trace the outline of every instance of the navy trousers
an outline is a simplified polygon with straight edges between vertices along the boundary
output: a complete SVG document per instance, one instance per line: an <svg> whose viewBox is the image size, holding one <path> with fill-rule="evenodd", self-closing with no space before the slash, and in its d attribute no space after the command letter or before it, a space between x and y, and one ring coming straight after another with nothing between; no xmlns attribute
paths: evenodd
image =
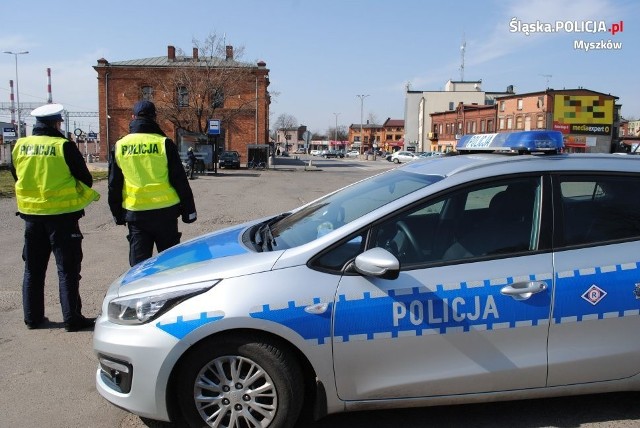
<svg viewBox="0 0 640 428"><path fill-rule="evenodd" d="M170 219L159 219L155 221L131 221L127 222L129 233L127 237L130 246L129 257L130 266L133 266L153 256L153 249L155 244L158 253L179 243L181 235L178 230L178 218L172 218Z"/></svg>
<svg viewBox="0 0 640 428"><path fill-rule="evenodd" d="M25 220L25 237L22 257L25 262L25 267L23 281L23 298L24 320L26 324L38 324L43 320L45 310L44 291L46 271L50 256L53 251L57 268L59 283L59 296L64 322L69 324L81 317L81 299L79 293L79 286L82 257L82 241L83 237L80 231L78 221L73 219L57 219L52 220L33 221Z"/></svg>

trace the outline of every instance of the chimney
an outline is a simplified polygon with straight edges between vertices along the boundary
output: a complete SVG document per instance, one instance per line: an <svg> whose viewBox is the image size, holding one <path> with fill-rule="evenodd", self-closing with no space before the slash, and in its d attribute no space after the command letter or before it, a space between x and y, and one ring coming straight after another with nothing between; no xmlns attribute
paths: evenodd
<svg viewBox="0 0 640 428"><path fill-rule="evenodd" d="M199 48L195 47L193 49L193 57L194 61L198 61L198 49Z"/></svg>
<svg viewBox="0 0 640 428"><path fill-rule="evenodd" d="M171 61L175 61L176 57L175 55L176 53L175 47L170 45L168 47L168 60Z"/></svg>
<svg viewBox="0 0 640 428"><path fill-rule="evenodd" d="M226 48L226 60L233 60L233 46L229 45L227 45Z"/></svg>

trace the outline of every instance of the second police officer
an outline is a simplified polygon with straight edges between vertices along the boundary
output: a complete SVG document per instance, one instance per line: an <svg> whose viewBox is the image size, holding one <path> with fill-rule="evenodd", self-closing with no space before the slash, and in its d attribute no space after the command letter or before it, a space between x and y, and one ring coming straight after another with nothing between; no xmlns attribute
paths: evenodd
<svg viewBox="0 0 640 428"><path fill-rule="evenodd" d="M173 141L167 137L156 122L156 108L152 102L144 100L135 103L129 134L117 141L109 162L108 198L110 209L117 225L128 225L129 263L133 266L151 257L154 246L160 252L179 243L181 235L178 229L178 216L185 224L197 221L197 214L193 194L184 170L177 147Z"/></svg>

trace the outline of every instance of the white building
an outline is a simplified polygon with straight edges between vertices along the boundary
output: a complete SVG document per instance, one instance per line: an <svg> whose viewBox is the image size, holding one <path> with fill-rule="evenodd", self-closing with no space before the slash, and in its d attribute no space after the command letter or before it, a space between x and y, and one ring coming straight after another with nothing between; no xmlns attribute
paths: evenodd
<svg viewBox="0 0 640 428"><path fill-rule="evenodd" d="M634 120L628 122L628 136L640 136L640 120Z"/></svg>
<svg viewBox="0 0 640 428"><path fill-rule="evenodd" d="M456 81L448 80L443 91L415 91L407 89L405 97L405 145L414 146L418 152L429 150L430 145L429 134L433 132L430 113L454 110L459 103L485 105L493 105L496 97L513 93L513 87L508 87L506 92L486 92L482 90L481 85L482 81Z"/></svg>

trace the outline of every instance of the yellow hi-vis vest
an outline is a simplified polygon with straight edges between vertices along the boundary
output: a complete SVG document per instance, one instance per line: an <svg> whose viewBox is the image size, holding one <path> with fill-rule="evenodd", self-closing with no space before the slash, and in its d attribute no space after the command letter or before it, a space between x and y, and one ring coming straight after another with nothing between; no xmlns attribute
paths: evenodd
<svg viewBox="0 0 640 428"><path fill-rule="evenodd" d="M97 200L101 197L98 193L73 176L65 160L63 150L64 138L45 136L31 136L18 139L12 153L12 159L18 178L15 184L15 193L19 213L34 215L55 215L76 212L82 210L92 202Z"/></svg>
<svg viewBox="0 0 640 428"><path fill-rule="evenodd" d="M168 173L168 165L165 147L165 137L157 134L136 133L125 136L116 143L115 150L115 159L124 176L124 184L122 194L123 208L130 211L143 211L164 208L179 204L180 200L178 194L169 182Z"/></svg>

